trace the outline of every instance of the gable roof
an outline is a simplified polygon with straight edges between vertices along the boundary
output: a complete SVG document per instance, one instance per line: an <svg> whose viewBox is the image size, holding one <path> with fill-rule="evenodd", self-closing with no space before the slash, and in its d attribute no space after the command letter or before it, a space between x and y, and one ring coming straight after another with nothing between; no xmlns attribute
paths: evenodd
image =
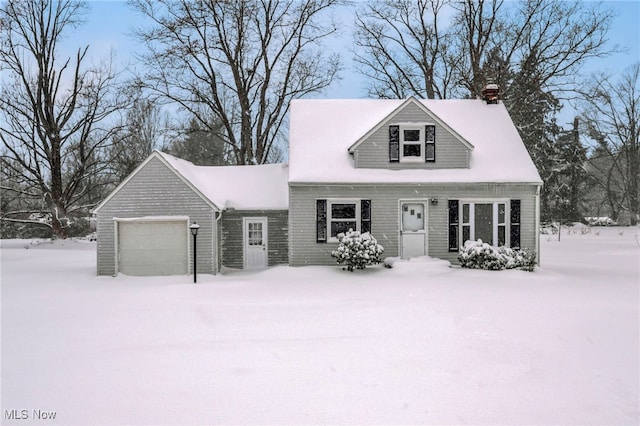
<svg viewBox="0 0 640 426"><path fill-rule="evenodd" d="M244 166L199 166L154 149L154 152L122 182L92 211L96 213L136 175L144 167L154 158L158 159L181 179L188 186L215 210L231 209L244 210L283 210L288 209L288 166L284 164L275 164Z"/></svg>
<svg viewBox="0 0 640 426"><path fill-rule="evenodd" d="M197 166L189 162L158 151L161 156L181 175L194 185L205 196L219 207L224 209L233 208L239 210L255 210L288 209L288 164L274 164L231 166Z"/></svg>
<svg viewBox="0 0 640 426"><path fill-rule="evenodd" d="M424 114L444 128L454 136L458 140L469 149L473 149L473 145L463 138L453 129L449 125L434 114L422 103L412 96L403 102L375 126L362 136L352 145L348 149L349 153L353 153L359 145L367 139L374 133L393 119L396 114L403 110L409 105L414 105L424 112Z"/></svg>
<svg viewBox="0 0 640 426"><path fill-rule="evenodd" d="M291 102L289 151L289 183L298 183L497 183L504 182L542 184L541 179L503 103L489 105L480 100L395 100L371 99L320 100L299 99ZM353 150L373 128L378 128L408 102L416 102L440 120L459 137L472 147L469 169L412 169L400 170L355 168L349 150Z"/></svg>

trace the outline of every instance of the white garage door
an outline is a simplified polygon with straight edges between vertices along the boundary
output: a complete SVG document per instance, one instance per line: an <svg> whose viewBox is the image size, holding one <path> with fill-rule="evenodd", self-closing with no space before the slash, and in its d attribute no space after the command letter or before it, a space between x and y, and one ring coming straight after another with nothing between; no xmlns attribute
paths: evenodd
<svg viewBox="0 0 640 426"><path fill-rule="evenodd" d="M146 276L159 275L180 275L188 273L187 247L187 221L123 221L118 223L118 240L119 256L118 266L119 272L128 275Z"/></svg>

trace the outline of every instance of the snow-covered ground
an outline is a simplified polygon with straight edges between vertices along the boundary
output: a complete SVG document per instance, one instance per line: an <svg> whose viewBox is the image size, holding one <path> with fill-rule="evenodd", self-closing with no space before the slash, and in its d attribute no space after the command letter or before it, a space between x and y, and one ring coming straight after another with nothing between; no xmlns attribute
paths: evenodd
<svg viewBox="0 0 640 426"><path fill-rule="evenodd" d="M380 267L349 273L333 267L278 267L258 272L236 272L221 276L200 276L196 286L189 277L96 277L94 243L68 242L34 244L29 241L2 241L2 424L11 424L442 424L639 424L640 337L640 232L639 228L593 228L589 234L564 229L559 243L556 235L542 237L542 267L535 272L462 270L438 261L395 262L393 270Z"/></svg>

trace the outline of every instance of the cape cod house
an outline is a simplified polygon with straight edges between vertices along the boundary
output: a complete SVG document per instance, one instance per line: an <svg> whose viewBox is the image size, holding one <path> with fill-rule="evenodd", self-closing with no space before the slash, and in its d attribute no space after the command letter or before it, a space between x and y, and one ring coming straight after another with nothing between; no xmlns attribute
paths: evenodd
<svg viewBox="0 0 640 426"><path fill-rule="evenodd" d="M385 255L408 257L427 255L455 262L464 241L481 239L495 246L525 247L539 251L539 192L542 181L518 133L503 104L478 100L419 100L412 98L405 100L295 100L291 106L289 194L290 265L331 264L330 253L337 241L337 234L351 228L372 233L385 248Z"/></svg>
<svg viewBox="0 0 640 426"><path fill-rule="evenodd" d="M98 274L130 273L143 274L188 273L190 262L188 224L195 221L202 226L198 238L198 272L215 273L223 267L250 268L289 262L291 266L335 264L329 253L337 246L339 233L351 229L372 233L385 248L385 256L413 257L427 255L456 262L458 252L466 240L480 239L491 244L539 250L539 193L542 182L504 105L491 97L484 100L294 100L290 106L289 165L209 167L199 167L156 151L96 209L98 228ZM179 259L179 265L169 268L169 260Z"/></svg>

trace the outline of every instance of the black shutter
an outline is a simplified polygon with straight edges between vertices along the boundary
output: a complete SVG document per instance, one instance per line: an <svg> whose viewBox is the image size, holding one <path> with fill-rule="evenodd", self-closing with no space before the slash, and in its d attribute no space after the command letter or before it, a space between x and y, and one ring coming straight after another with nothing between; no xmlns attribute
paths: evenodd
<svg viewBox="0 0 640 426"><path fill-rule="evenodd" d="M363 233L367 232L371 233L371 200L361 200L361 232Z"/></svg>
<svg viewBox="0 0 640 426"><path fill-rule="evenodd" d="M520 249L521 240L520 242L521 231L520 223L521 217L521 201L517 199L512 199L510 205L510 247L516 249Z"/></svg>
<svg viewBox="0 0 640 426"><path fill-rule="evenodd" d="M389 128L389 162L399 162L399 125L390 125Z"/></svg>
<svg viewBox="0 0 640 426"><path fill-rule="evenodd" d="M435 162L436 154L436 140L435 125L425 125L425 162Z"/></svg>
<svg viewBox="0 0 640 426"><path fill-rule="evenodd" d="M459 228L459 204L458 200L448 200L448 228L449 250L451 252L455 252L459 250L458 236Z"/></svg>
<svg viewBox="0 0 640 426"><path fill-rule="evenodd" d="M323 199L317 199L316 202L316 214L317 236L317 243L326 243L327 239L327 200Z"/></svg>

